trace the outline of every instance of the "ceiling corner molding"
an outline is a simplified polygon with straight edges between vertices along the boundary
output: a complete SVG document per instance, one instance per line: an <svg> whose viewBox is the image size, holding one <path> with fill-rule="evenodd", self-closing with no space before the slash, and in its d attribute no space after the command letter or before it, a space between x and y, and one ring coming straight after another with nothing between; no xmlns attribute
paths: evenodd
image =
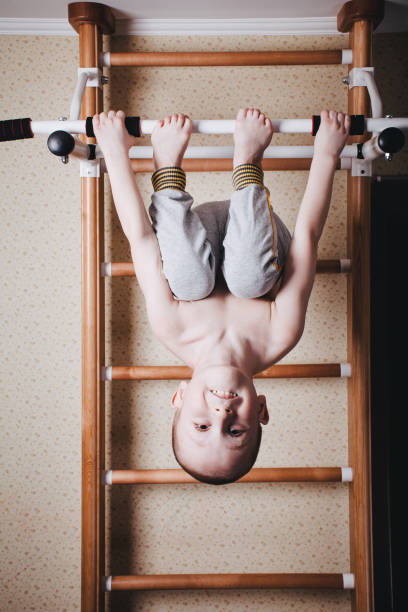
<svg viewBox="0 0 408 612"><path fill-rule="evenodd" d="M139 19L117 20L116 33L120 35L229 35L282 35L333 34L338 34L336 17L329 17L325 18L300 18L296 19L286 18L273 18L221 19Z"/></svg>
<svg viewBox="0 0 408 612"><path fill-rule="evenodd" d="M0 35L76 35L76 33L70 25L68 21L64 19L28 18L0 18Z"/></svg>
<svg viewBox="0 0 408 612"><path fill-rule="evenodd" d="M336 17L328 17L324 18L282 18L214 19L136 19L116 20L116 35L200 35L204 36L217 35L305 35L338 34ZM0 22L0 35L61 35L68 36L77 34L65 19L3 18Z"/></svg>

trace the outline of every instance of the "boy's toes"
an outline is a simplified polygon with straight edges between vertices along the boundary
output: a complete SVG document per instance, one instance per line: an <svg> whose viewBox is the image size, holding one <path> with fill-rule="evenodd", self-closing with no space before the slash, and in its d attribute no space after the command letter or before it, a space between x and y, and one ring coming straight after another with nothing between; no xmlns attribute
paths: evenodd
<svg viewBox="0 0 408 612"><path fill-rule="evenodd" d="M246 115L246 113L248 109L240 108L238 111L236 119L244 119Z"/></svg>
<svg viewBox="0 0 408 612"><path fill-rule="evenodd" d="M322 121L326 121L329 117L329 114L327 110L322 110L321 113L321 119Z"/></svg>
<svg viewBox="0 0 408 612"><path fill-rule="evenodd" d="M192 120L187 116L185 118L184 126L185 130L191 133L192 132L193 124Z"/></svg>

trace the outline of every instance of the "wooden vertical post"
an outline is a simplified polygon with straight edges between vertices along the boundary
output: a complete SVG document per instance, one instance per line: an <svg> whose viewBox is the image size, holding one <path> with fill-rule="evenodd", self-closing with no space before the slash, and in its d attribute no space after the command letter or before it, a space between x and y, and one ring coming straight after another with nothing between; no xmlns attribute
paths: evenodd
<svg viewBox="0 0 408 612"><path fill-rule="evenodd" d="M371 456L370 371L370 177L354 177L348 170L347 253L354 263L348 278L347 302L348 306L348 360L351 364L352 375L348 382L348 414L349 464L353 469L353 482L350 488L350 543L351 571L355 576L355 589L352 596L352 612L371 612L374 608L373 562L372 547ZM372 29L381 21L383 14L383 0L358 0L345 3L338 16L338 29L343 32L350 31L350 46L353 52L352 68L372 66ZM349 93L349 113L368 116L370 112L369 96L365 87L353 87Z"/></svg>
<svg viewBox="0 0 408 612"><path fill-rule="evenodd" d="M101 367L105 365L104 312L104 280L100 274L100 265L104 257L104 184L103 175L99 178L81 178L82 217L82 545L81 612L102 612L104 608L102 581L105 570L104 486L102 480L105 464L104 383L101 379ZM79 34L80 67L100 67L99 57L102 51L102 33L112 32L114 21L109 7L92 3L74 3L69 5L69 22ZM81 119L103 111L103 96L101 87L86 87L81 108Z"/></svg>

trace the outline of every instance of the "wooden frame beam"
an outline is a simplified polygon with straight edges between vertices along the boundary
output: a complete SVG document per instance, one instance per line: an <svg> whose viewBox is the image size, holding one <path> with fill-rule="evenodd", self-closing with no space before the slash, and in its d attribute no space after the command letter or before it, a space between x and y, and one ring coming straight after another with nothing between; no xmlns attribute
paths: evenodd
<svg viewBox="0 0 408 612"><path fill-rule="evenodd" d="M81 545L81 612L104 612L104 598L101 586L105 570L105 491L102 481L105 465L105 410L104 383L101 378L101 371L104 366L105 346L104 319L105 314L104 280L100 273L104 252L104 180L102 172L100 178L81 178L82 219L82 522ZM113 32L114 20L110 7L94 3L73 3L68 6L69 22L79 34L80 67L99 67L102 48L102 33ZM103 111L103 97L101 87L86 87L81 108L81 119Z"/></svg>
<svg viewBox="0 0 408 612"><path fill-rule="evenodd" d="M351 571L355 576L355 588L352 598L352 612L372 612L374 608L371 499L370 380L370 177L354 177L348 170L347 239L347 256L353 261L352 272L348 276L347 301L347 352L352 371L352 375L348 382L348 428L349 464L353 470L353 482L350 487L349 505L350 523L350 549ZM345 3L338 15L338 30L350 32L350 47L353 53L353 61L351 68L372 66L372 32L382 18L384 10L384 0L356 0ZM355 87L349 90L349 113L369 116L370 110L368 93L366 87ZM354 142L362 142L362 137L353 137Z"/></svg>

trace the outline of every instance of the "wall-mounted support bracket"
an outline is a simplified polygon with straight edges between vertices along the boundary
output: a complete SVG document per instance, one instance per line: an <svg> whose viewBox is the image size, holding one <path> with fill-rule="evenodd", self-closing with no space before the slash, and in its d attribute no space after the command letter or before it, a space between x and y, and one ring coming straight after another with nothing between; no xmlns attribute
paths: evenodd
<svg viewBox="0 0 408 612"><path fill-rule="evenodd" d="M80 160L80 178L100 178L100 160Z"/></svg>
<svg viewBox="0 0 408 612"><path fill-rule="evenodd" d="M372 161L368 160L360 159L356 158L352 158L352 173L351 173L353 177L372 177Z"/></svg>

